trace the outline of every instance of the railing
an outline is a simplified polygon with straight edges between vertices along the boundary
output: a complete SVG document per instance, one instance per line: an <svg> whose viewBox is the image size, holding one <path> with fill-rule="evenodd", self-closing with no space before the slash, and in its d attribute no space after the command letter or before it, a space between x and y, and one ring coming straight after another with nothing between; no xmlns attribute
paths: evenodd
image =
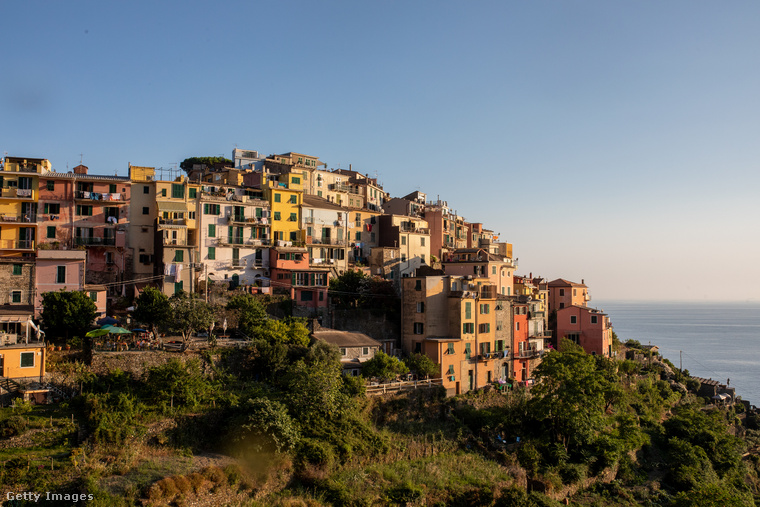
<svg viewBox="0 0 760 507"><path fill-rule="evenodd" d="M346 246L349 242L346 240L340 240L328 238L312 238L310 244L317 245L321 245Z"/></svg>
<svg viewBox="0 0 760 507"><path fill-rule="evenodd" d="M4 249L15 250L33 250L35 247L35 240L0 240L0 248Z"/></svg>
<svg viewBox="0 0 760 507"><path fill-rule="evenodd" d="M0 193L0 197L7 198L33 198L33 189L19 189L15 187L7 187L2 189L2 193Z"/></svg>
<svg viewBox="0 0 760 507"><path fill-rule="evenodd" d="M191 244L185 239L164 239L163 241L163 245L166 246L196 246L192 244Z"/></svg>
<svg viewBox="0 0 760 507"><path fill-rule="evenodd" d="M441 378L434 379L411 381L394 382L385 384L378 384L367 386L365 392L367 396L372 396L424 388L429 388L442 385L443 381Z"/></svg>
<svg viewBox="0 0 760 507"><path fill-rule="evenodd" d="M346 184L340 183L329 184L329 189L333 191L340 192L344 192L352 194L359 195L360 191L356 188Z"/></svg>
<svg viewBox="0 0 760 507"><path fill-rule="evenodd" d="M114 237L108 237L104 238L98 237L75 237L75 245L80 246L115 246L116 241Z"/></svg>
<svg viewBox="0 0 760 507"><path fill-rule="evenodd" d="M533 349L523 349L519 350L515 353L515 357L521 359L525 359L532 358L540 356L540 351Z"/></svg>
<svg viewBox="0 0 760 507"><path fill-rule="evenodd" d="M484 352L477 355L476 359L479 361L485 361L499 359L511 359L510 351L496 351L494 352Z"/></svg>
<svg viewBox="0 0 760 507"><path fill-rule="evenodd" d="M75 198L78 200L98 201L111 202L126 202L126 195L123 193L103 193L83 191L77 190L75 193Z"/></svg>
<svg viewBox="0 0 760 507"><path fill-rule="evenodd" d="M188 224L187 223L186 219L169 219L159 218L158 221L159 225L172 225L185 226Z"/></svg>
<svg viewBox="0 0 760 507"><path fill-rule="evenodd" d="M227 237L217 238L217 244L222 245L244 245L249 244L246 242L252 240L246 240L243 238L234 237L232 238Z"/></svg>
<svg viewBox="0 0 760 507"><path fill-rule="evenodd" d="M14 222L29 223L33 223L37 222L37 215L33 213L27 213L25 214L6 214L0 215L0 221L5 222Z"/></svg>
<svg viewBox="0 0 760 507"><path fill-rule="evenodd" d="M3 168L3 172L18 172L37 173L41 173L41 164L28 163L24 165L17 163L6 163Z"/></svg>

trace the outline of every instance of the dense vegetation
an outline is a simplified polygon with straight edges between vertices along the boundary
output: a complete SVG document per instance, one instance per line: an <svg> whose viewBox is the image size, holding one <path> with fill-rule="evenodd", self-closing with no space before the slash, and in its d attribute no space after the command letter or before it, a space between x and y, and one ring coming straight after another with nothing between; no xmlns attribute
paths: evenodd
<svg viewBox="0 0 760 507"><path fill-rule="evenodd" d="M89 505L177 505L207 497L207 505L237 503L245 505L559 505L558 499L568 498L573 505L753 505L758 491L758 457L744 452L758 442L757 421L742 414L740 408L711 408L666 373L658 362L619 361L588 355L570 343L547 355L535 373L537 382L530 392L519 390L503 393L491 389L447 399L438 388L385 398L366 398L363 379L342 376L338 349L320 342L309 344L303 323L295 319L269 321L256 303L244 296L233 304L252 337L248 347L179 355L137 377L116 369L98 376L78 363L57 363L53 369L69 368L83 394L56 406L32 407L20 403L0 416L0 480L8 489L92 493L97 498ZM419 357L401 361L381 355L371 368L378 377L430 366ZM200 465L209 452L235 457L235 462Z"/></svg>

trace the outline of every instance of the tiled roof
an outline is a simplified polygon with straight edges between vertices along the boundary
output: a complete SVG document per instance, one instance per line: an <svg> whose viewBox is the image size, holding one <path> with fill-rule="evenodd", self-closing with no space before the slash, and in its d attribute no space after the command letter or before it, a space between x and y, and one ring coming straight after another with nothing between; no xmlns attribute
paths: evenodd
<svg viewBox="0 0 760 507"><path fill-rule="evenodd" d="M380 347L381 343L365 334L358 332L341 331L323 328L310 334L316 339L336 345L340 347L360 347L369 346Z"/></svg>
<svg viewBox="0 0 760 507"><path fill-rule="evenodd" d="M581 284L573 282L563 279L559 278L548 283L549 287L569 286L574 287L587 287L586 285L581 283Z"/></svg>

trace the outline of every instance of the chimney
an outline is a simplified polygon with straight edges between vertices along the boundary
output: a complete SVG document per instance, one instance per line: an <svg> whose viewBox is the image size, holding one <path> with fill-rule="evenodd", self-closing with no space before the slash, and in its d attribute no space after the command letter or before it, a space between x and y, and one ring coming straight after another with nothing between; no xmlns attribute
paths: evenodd
<svg viewBox="0 0 760 507"><path fill-rule="evenodd" d="M581 284L585 285L585 281L586 280L582 279Z"/></svg>
<svg viewBox="0 0 760 507"><path fill-rule="evenodd" d="M73 168L73 172L76 174L87 174L88 172L88 167L81 164Z"/></svg>

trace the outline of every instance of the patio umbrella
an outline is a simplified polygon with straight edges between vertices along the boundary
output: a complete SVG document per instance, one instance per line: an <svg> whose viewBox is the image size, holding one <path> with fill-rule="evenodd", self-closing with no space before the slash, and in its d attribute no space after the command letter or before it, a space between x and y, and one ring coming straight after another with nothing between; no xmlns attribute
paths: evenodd
<svg viewBox="0 0 760 507"><path fill-rule="evenodd" d="M135 333L149 332L145 329L135 328L137 329L132 329L132 332Z"/></svg>
<svg viewBox="0 0 760 507"><path fill-rule="evenodd" d="M112 334L132 334L130 333L132 332L127 329L120 327L113 326L109 328L102 328L104 329L108 329L108 332Z"/></svg>
<svg viewBox="0 0 760 507"><path fill-rule="evenodd" d="M101 326L106 325L114 325L118 323L118 320L112 317L108 316L106 316L96 321L97 324Z"/></svg>
<svg viewBox="0 0 760 507"><path fill-rule="evenodd" d="M101 329L103 328L99 329L92 330L86 333L87 338L88 337L97 337L105 335L111 332L107 329Z"/></svg>

